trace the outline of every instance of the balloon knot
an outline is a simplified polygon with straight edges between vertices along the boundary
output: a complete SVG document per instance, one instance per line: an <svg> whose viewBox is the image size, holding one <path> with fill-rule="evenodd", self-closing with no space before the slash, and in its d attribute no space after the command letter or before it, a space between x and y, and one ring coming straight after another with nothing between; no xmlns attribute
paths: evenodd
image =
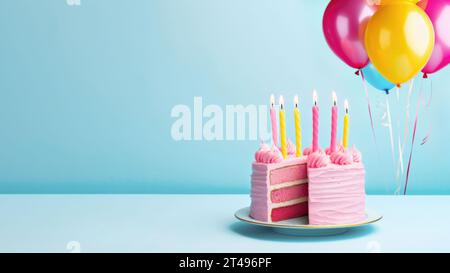
<svg viewBox="0 0 450 273"><path fill-rule="evenodd" d="M424 73L423 76L424 79L427 79L428 78L428 74L426 73Z"/></svg>
<svg viewBox="0 0 450 273"><path fill-rule="evenodd" d="M359 76L360 75L360 71L358 69L355 73L355 75Z"/></svg>
<svg viewBox="0 0 450 273"><path fill-rule="evenodd" d="M385 90L386 95L389 95L390 94L389 90Z"/></svg>
<svg viewBox="0 0 450 273"><path fill-rule="evenodd" d="M395 85L399 88L401 88L401 84L399 84Z"/></svg>

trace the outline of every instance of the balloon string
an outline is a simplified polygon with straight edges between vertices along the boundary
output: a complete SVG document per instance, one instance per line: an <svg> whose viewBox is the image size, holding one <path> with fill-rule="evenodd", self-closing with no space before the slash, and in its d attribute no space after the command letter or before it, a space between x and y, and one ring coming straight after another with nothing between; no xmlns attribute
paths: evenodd
<svg viewBox="0 0 450 273"><path fill-rule="evenodd" d="M403 174L403 165L404 167L403 160L403 149L401 141L400 132L400 112L396 110L396 131L395 129L396 135L396 143L394 139L393 138L393 142L397 144L398 150L397 161L394 161L394 175L397 187L396 186L395 194L401 194L402 186L401 181L401 177ZM395 92L397 104L400 104L400 88L398 85ZM395 157L395 145L394 147L394 159Z"/></svg>
<svg viewBox="0 0 450 273"><path fill-rule="evenodd" d="M359 70L362 80L364 89L366 94L366 98L368 106L368 111L370 119L371 126L373 138L376 146L377 146L376 134L375 133L374 125L372 112L370 99L369 96L367 84L365 79L364 74L362 70Z"/></svg>
<svg viewBox="0 0 450 273"><path fill-rule="evenodd" d="M412 92L414 85L414 79L412 79L409 85L406 101L405 114L404 126L403 131L403 138L404 139L400 140L400 130L398 136L399 154L399 158L397 172L397 179L401 179L400 178L400 176L404 174L404 160L403 160L406 147L407 138L409 134L410 116L410 112L411 98ZM399 91L399 90L397 90L397 96L398 102L400 98ZM401 184L398 185L401 187ZM400 180L399 181L400 184Z"/></svg>
<svg viewBox="0 0 450 273"><path fill-rule="evenodd" d="M386 96L386 106L387 120L387 124L388 126L390 139L391 151L392 161L395 169L395 154L394 141L392 124L391 111L390 109L389 98L390 97Z"/></svg>
<svg viewBox="0 0 450 273"><path fill-rule="evenodd" d="M425 145L428 141L430 137L430 133L425 134L427 135L422 139L421 145L420 143L421 146Z"/></svg>
<svg viewBox="0 0 450 273"><path fill-rule="evenodd" d="M413 147L414 145L416 132L418 119L418 114L416 114L415 122L414 123L413 134L412 139L410 152L407 169L406 174L404 191L404 195L406 195L407 191L408 184L410 171L411 164L413 152Z"/></svg>
<svg viewBox="0 0 450 273"><path fill-rule="evenodd" d="M411 97L413 88L414 86L414 79L412 79L410 83L410 85L408 91L406 105L405 117L404 130L404 134L403 138L402 147L404 148L406 143L407 137L409 133L410 113Z"/></svg>
<svg viewBox="0 0 450 273"><path fill-rule="evenodd" d="M419 96L416 108L416 112L415 117L413 130L411 144L410 151L407 168L405 182L404 190L403 194L406 195L409 179L409 177L411 169L411 165L414 147L418 122L419 116L420 106L422 99L422 91L423 79L422 82L419 92Z"/></svg>
<svg viewBox="0 0 450 273"><path fill-rule="evenodd" d="M430 93L428 101L425 107L425 112L429 112L428 111L431 106L433 95L433 90L432 81L430 78ZM431 136L432 126L431 122L429 122L428 130L420 145L422 146L426 144Z"/></svg>
<svg viewBox="0 0 450 273"><path fill-rule="evenodd" d="M400 178L404 171L403 154L403 146L401 142L400 136L400 132L398 135L398 146L399 152L398 157L399 155L398 162L397 170L396 175L396 179L398 180L398 184L399 190L401 187L401 183Z"/></svg>

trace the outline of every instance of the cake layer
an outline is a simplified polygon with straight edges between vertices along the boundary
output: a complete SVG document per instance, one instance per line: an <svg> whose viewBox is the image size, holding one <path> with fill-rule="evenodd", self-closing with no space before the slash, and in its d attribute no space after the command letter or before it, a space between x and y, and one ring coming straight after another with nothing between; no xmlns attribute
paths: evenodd
<svg viewBox="0 0 450 273"><path fill-rule="evenodd" d="M309 186L309 223L313 225L322 225L347 224L359 222L365 220L365 195L364 182L365 172L362 164L354 164L341 166L330 164L329 166L320 168L308 168Z"/></svg>
<svg viewBox="0 0 450 273"><path fill-rule="evenodd" d="M307 182L302 184L296 185L282 188L274 190L271 191L271 201L274 203L279 203L302 197L307 197L308 195L308 186Z"/></svg>
<svg viewBox="0 0 450 273"><path fill-rule="evenodd" d="M251 185L251 197L250 216L258 221L271 222L271 213L274 206L278 208L279 207L289 206L298 203L297 200L290 200L284 204L284 202L278 203L273 203L271 200L271 192L282 188L307 183L306 172L306 158L291 158L279 163L267 164L254 162L252 166ZM275 185L271 185L271 175L278 184ZM289 174L289 170L293 170L293 174Z"/></svg>
<svg viewBox="0 0 450 273"><path fill-rule="evenodd" d="M276 208L272 209L271 214L271 220L274 222L281 221L293 218L304 216L308 214L308 204L307 202L304 202L300 203L288 206Z"/></svg>
<svg viewBox="0 0 450 273"><path fill-rule="evenodd" d="M284 167L277 169L272 170L270 173L270 184L273 185L296 180L305 179L307 178L307 169L306 164L295 164L297 165L293 165Z"/></svg>

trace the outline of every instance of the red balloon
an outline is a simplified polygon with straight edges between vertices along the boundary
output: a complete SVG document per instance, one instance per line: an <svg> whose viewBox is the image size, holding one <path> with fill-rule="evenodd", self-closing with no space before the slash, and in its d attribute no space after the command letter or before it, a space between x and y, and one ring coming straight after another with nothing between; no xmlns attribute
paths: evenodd
<svg viewBox="0 0 450 273"><path fill-rule="evenodd" d="M368 0L333 0L328 4L323 17L323 31L327 42L329 46L337 56L343 60L346 64L354 68L359 69L363 68L369 63L369 59L365 49L364 40L364 34L367 23L376 10L376 6Z"/></svg>
<svg viewBox="0 0 450 273"><path fill-rule="evenodd" d="M435 34L435 45L431 56L427 64L422 71L425 75L426 74L434 73L441 69L450 63L450 0L428 0L424 1L425 11L431 20L434 28Z"/></svg>

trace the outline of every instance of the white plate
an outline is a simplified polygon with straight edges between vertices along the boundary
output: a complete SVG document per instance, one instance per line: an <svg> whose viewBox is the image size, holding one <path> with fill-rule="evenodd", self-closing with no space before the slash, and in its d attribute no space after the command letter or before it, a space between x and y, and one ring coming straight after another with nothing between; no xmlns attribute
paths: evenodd
<svg viewBox="0 0 450 273"><path fill-rule="evenodd" d="M256 220L250 217L250 208L246 207L236 211L235 216L237 219L250 224L272 228L279 233L291 235L306 236L320 236L333 235L343 233L351 229L371 224L382 219L382 215L371 211L366 213L366 219L358 223L331 225L309 225L307 216L287 220L278 222L270 223Z"/></svg>

